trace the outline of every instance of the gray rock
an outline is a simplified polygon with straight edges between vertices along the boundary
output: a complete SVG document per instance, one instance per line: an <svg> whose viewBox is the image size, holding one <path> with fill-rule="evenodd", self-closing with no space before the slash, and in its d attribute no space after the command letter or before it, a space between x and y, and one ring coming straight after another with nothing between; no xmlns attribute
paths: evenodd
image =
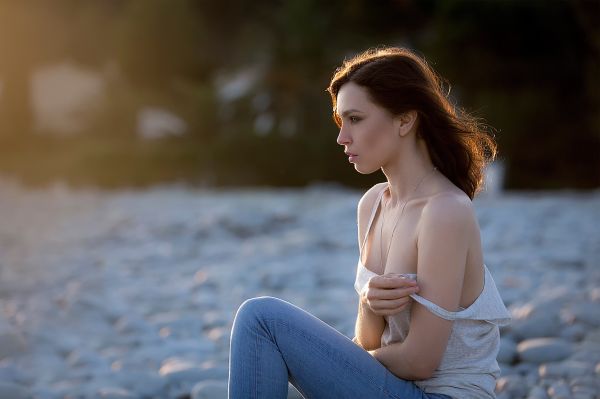
<svg viewBox="0 0 600 399"><path fill-rule="evenodd" d="M517 353L517 346L515 342L511 339L502 337L500 340L500 345L499 352L497 356L497 361L500 363L511 364L515 360Z"/></svg>
<svg viewBox="0 0 600 399"><path fill-rule="evenodd" d="M542 364L539 369L539 376L546 378L571 378L594 374L594 365L589 363L573 360L566 360L562 362L558 362Z"/></svg>
<svg viewBox="0 0 600 399"><path fill-rule="evenodd" d="M22 353L26 351L27 347L26 341L24 337L7 323L5 323L0 320L0 359L17 355Z"/></svg>
<svg viewBox="0 0 600 399"><path fill-rule="evenodd" d="M156 373L141 371L133 371L126 370L114 373L113 373L110 379L120 386L131 391L131 393L139 397L162 397L165 393L167 384L166 380Z"/></svg>
<svg viewBox="0 0 600 399"><path fill-rule="evenodd" d="M0 398L13 399L32 399L33 397L29 389L23 386L8 382L0 382Z"/></svg>
<svg viewBox="0 0 600 399"><path fill-rule="evenodd" d="M547 393L545 389L539 386L534 386L529 392L527 399L548 399L548 397Z"/></svg>
<svg viewBox="0 0 600 399"><path fill-rule="evenodd" d="M227 380L205 380L194 385L191 392L191 399L227 399L228 395L228 384Z"/></svg>
<svg viewBox="0 0 600 399"><path fill-rule="evenodd" d="M571 391L570 391L569 387L566 383L560 380L551 385L548 391L549 395L551 399L572 399Z"/></svg>
<svg viewBox="0 0 600 399"><path fill-rule="evenodd" d="M583 324L579 323L575 323L567 326L559 333L559 337L563 338L570 341L579 341L584 338L586 334L588 329Z"/></svg>
<svg viewBox="0 0 600 399"><path fill-rule="evenodd" d="M99 389L95 395L95 399L137 399L137 397L129 391L121 388L109 387Z"/></svg>
<svg viewBox="0 0 600 399"><path fill-rule="evenodd" d="M574 320L584 323L593 327L600 327L600 303L586 302L581 303L577 303L573 305L567 310L564 312L568 315L574 318Z"/></svg>
<svg viewBox="0 0 600 399"><path fill-rule="evenodd" d="M558 361L566 358L573 353L572 345L564 340L557 338L537 338L525 340L517 345L517 349L518 355L521 360L526 362L539 364L547 362Z"/></svg>
<svg viewBox="0 0 600 399"><path fill-rule="evenodd" d="M572 393L582 395L593 394L595 395L600 393L600 380L594 375L585 375L587 376L575 377L569 381Z"/></svg>
<svg viewBox="0 0 600 399"><path fill-rule="evenodd" d="M160 375L167 379L168 383L172 385L177 385L188 384L203 380L205 379L205 369L200 366L196 363L185 359L177 358L172 358L164 362L159 371Z"/></svg>
<svg viewBox="0 0 600 399"><path fill-rule="evenodd" d="M117 331L121 334L131 334L150 333L154 331L148 322L143 318L138 316L132 315L127 315L122 317L117 320L114 326Z"/></svg>
<svg viewBox="0 0 600 399"><path fill-rule="evenodd" d="M501 377L497 380L496 387L496 391L503 394L508 395L508 397L523 397L528 393L528 389L522 376L516 375L508 375L510 376Z"/></svg>
<svg viewBox="0 0 600 399"><path fill-rule="evenodd" d="M0 382L9 382L14 383L18 385L27 385L31 383L31 377L22 370L16 366L12 364L2 364L0 367Z"/></svg>
<svg viewBox="0 0 600 399"><path fill-rule="evenodd" d="M512 322L511 331L521 340L542 337L557 337L563 328L563 326L559 317L556 313L545 314L541 313L537 313L523 319L517 319Z"/></svg>

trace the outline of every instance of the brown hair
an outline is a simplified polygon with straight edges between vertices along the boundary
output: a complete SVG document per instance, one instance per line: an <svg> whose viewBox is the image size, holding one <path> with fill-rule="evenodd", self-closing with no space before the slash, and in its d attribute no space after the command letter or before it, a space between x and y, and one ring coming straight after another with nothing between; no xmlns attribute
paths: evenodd
<svg viewBox="0 0 600 399"><path fill-rule="evenodd" d="M418 114L417 136L424 139L434 166L472 199L481 188L484 177L484 167L495 158L497 146L493 136L489 135L480 121L461 108L454 106L444 92L443 80L428 64L425 59L405 48L386 47L367 50L344 62L335 72L327 90L330 94L333 106L333 119L340 128L342 123L336 111L337 95L342 85L348 82L352 82L365 88L374 102L396 116L414 109Z"/></svg>

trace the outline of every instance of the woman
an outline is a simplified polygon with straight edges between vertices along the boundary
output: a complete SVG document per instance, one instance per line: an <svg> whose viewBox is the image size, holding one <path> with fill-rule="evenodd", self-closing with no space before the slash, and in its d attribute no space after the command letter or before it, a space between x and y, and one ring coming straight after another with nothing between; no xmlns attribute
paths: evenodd
<svg viewBox="0 0 600 399"><path fill-rule="evenodd" d="M496 358L499 346L499 327L511 319L483 260L479 227L471 202L482 183L485 164L495 157L496 145L475 119L453 106L444 94L441 80L421 57L404 48L380 48L366 51L345 62L336 70L328 89L333 103L334 119L340 130L337 140L359 173L369 174L381 169L388 180L368 190L358 203L359 258L355 286L360 298L354 338L349 339L314 316L283 300L271 297L253 298L244 302L235 316L230 345L229 398L286 398L289 380L305 398L365 398L440 399L492 398L499 370Z"/></svg>

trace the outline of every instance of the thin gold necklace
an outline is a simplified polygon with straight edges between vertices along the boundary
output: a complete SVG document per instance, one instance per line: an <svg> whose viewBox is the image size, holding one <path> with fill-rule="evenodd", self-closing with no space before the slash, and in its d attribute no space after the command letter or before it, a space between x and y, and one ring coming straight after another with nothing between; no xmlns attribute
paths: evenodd
<svg viewBox="0 0 600 399"><path fill-rule="evenodd" d="M383 257L383 239L382 234L384 221L383 204L382 205L381 214L382 220L380 228L380 248L382 269L382 273L385 273L385 268L389 252L395 231L399 220L402 216L406 205L409 200L408 199L403 203L400 214L396 219L391 235L389 242L388 247L385 258L385 263ZM429 174L434 172L437 168L434 166L432 170L425 175L419 182L414 189L411 194L412 195L415 193L421 184Z"/></svg>

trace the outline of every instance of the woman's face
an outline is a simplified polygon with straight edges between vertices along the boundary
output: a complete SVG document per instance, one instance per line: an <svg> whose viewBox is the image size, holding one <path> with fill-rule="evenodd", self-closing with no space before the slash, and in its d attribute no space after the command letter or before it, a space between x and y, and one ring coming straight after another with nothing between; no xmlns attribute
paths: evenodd
<svg viewBox="0 0 600 399"><path fill-rule="evenodd" d="M341 126L337 140L337 143L345 147L345 153L350 154L349 161L354 164L357 171L363 174L369 174L380 169L392 155L397 145L398 121L387 110L372 102L366 89L352 82L348 82L341 87L337 96L337 108L336 112L341 122Z"/></svg>

